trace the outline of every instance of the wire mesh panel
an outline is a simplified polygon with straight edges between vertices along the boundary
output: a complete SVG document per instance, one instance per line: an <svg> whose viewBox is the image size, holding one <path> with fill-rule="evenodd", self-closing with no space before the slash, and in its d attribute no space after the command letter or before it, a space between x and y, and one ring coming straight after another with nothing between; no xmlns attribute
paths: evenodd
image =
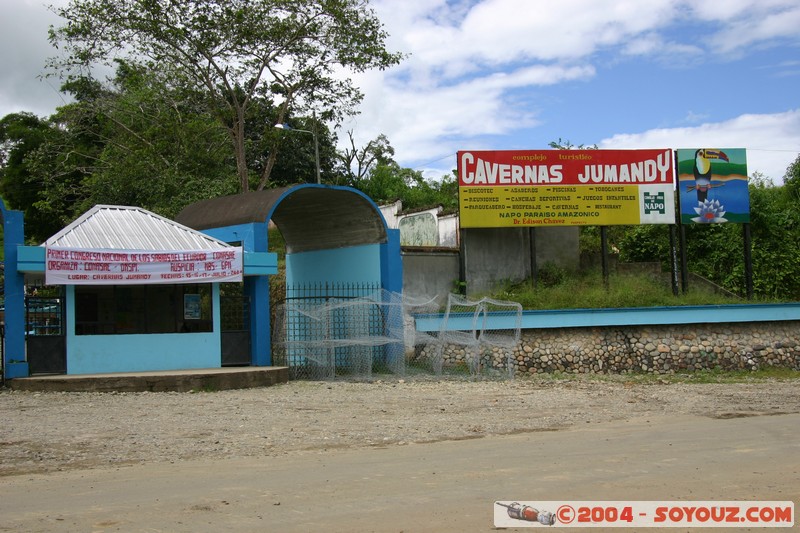
<svg viewBox="0 0 800 533"><path fill-rule="evenodd" d="M437 374L441 374L446 357L453 366L466 366L471 374L478 374L480 367L480 342L479 337L484 309L481 301L470 300L460 295L449 294L446 308L439 335L439 349L434 364L434 370Z"/></svg>
<svg viewBox="0 0 800 533"><path fill-rule="evenodd" d="M372 338L370 342L373 346L373 370L378 373L389 373L401 375L405 374L406 368L406 352L407 324L404 305L404 300L402 294L381 289L366 296L365 300L371 302L371 308L374 313L372 323L373 327L370 333Z"/></svg>
<svg viewBox="0 0 800 533"><path fill-rule="evenodd" d="M316 303L303 300L287 301L277 307L273 329L273 360L276 365L289 367L291 379L330 379L334 377L334 355L327 340L328 324L320 318Z"/></svg>
<svg viewBox="0 0 800 533"><path fill-rule="evenodd" d="M321 293L287 300L277 308L273 337L273 358L276 364L290 367L290 375L295 379L369 378L374 374L390 373L404 375L409 362L417 369L440 375L445 371L452 372L468 371L473 375L506 370L511 377L516 365L515 354L520 338L522 307L519 303L491 299L471 300L457 294L449 294L443 315L437 299L414 299L381 289L369 292L349 288L350 296L326 296ZM428 321L427 329L439 328L435 331L418 330L414 321L421 317ZM431 317L438 321L431 324Z"/></svg>
<svg viewBox="0 0 800 533"><path fill-rule="evenodd" d="M441 359L440 348L439 330L422 330L417 327L417 321L421 319L427 319L440 316L441 306L438 297L429 298L425 297L411 297L404 294L402 298L403 318L403 327L405 335L405 359L408 367L425 372L436 372L436 362ZM439 363L438 368L441 374L441 367Z"/></svg>
<svg viewBox="0 0 800 533"><path fill-rule="evenodd" d="M329 379L338 376L356 378L370 378L373 372L402 374L405 370L403 316L402 300L400 296L370 284L326 284L296 285L287 289L288 298L277 310L273 335L273 358L277 364L289 366L294 378Z"/></svg>
<svg viewBox="0 0 800 533"><path fill-rule="evenodd" d="M483 318L479 339L482 350L482 367L493 370L505 368L512 378L516 367L515 351L519 346L521 331L522 305L516 302L483 298L481 301L484 309Z"/></svg>
<svg viewBox="0 0 800 533"><path fill-rule="evenodd" d="M286 288L286 301L305 300L319 303L326 302L332 299L340 299L362 297L381 290L380 284L374 283L359 283L355 282L349 283L315 282L289 285Z"/></svg>

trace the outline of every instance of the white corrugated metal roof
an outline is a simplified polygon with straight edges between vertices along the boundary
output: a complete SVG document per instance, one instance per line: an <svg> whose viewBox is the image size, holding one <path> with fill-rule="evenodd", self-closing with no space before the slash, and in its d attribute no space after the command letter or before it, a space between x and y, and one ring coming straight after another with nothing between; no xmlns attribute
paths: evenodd
<svg viewBox="0 0 800 533"><path fill-rule="evenodd" d="M230 246L224 242L138 207L103 205L96 205L58 233L47 239L44 245L73 248L147 250L195 250L224 248Z"/></svg>

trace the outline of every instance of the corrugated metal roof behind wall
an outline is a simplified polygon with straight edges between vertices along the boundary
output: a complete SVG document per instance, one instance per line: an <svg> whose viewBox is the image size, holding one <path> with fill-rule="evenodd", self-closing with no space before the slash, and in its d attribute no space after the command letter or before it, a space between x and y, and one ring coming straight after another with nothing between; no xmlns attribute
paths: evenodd
<svg viewBox="0 0 800 533"><path fill-rule="evenodd" d="M196 250L224 248L230 245L202 233L138 207L97 205L56 234L49 238L44 244L50 246L95 249L163 250Z"/></svg>
<svg viewBox="0 0 800 533"><path fill-rule="evenodd" d="M176 218L181 224L200 230L248 223L265 222L273 208L272 220L282 233L289 253L338 248L386 242L387 237L385 224L380 213L370 201L354 190L342 187L310 185L259 191L205 200L186 207Z"/></svg>

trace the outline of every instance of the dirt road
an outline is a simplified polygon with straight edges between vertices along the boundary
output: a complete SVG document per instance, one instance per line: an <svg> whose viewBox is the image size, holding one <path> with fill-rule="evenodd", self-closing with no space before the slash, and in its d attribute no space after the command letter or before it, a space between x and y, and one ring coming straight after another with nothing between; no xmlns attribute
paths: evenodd
<svg viewBox="0 0 800 533"><path fill-rule="evenodd" d="M487 531L492 529L494 500L800 500L800 382L784 381L699 385L586 380L493 382L388 380L381 383L295 383L267 389L194 394L70 394L0 393L0 413L5 421L0 446L0 531Z"/></svg>

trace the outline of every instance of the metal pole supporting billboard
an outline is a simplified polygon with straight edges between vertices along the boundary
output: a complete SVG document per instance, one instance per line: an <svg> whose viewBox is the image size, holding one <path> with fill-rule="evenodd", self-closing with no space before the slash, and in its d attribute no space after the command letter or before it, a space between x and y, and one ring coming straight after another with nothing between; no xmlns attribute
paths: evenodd
<svg viewBox="0 0 800 533"><path fill-rule="evenodd" d="M681 267L681 287L684 294L688 292L688 263L686 247L686 227L682 223L680 226L680 245Z"/></svg>
<svg viewBox="0 0 800 533"><path fill-rule="evenodd" d="M680 263L681 285L681 289L684 294L688 291L688 264L686 248L686 237L685 226L682 222L682 211L680 194L676 194L677 213L676 220L678 227L680 231L679 235L680 239L679 243L680 247ZM678 151L676 151L674 158L675 174L674 182L676 187L680 187L678 176L678 166L679 162Z"/></svg>
<svg viewBox="0 0 800 533"><path fill-rule="evenodd" d="M531 282L534 289L538 286L538 264L536 254L536 227L529 227L529 249L531 265Z"/></svg>
<svg viewBox="0 0 800 533"><path fill-rule="evenodd" d="M601 242L601 259L602 267L603 283L606 290L608 290L609 286L609 274L607 242L607 226L600 226Z"/></svg>
<svg viewBox="0 0 800 533"><path fill-rule="evenodd" d="M674 296L678 296L679 292L678 279L678 272L677 247L677 225L669 225L670 249L670 268L672 292Z"/></svg>
<svg viewBox="0 0 800 533"><path fill-rule="evenodd" d="M744 254L745 272L746 294L747 299L750 300L753 298L753 274L751 248L751 238L750 223L743 223L743 240Z"/></svg>

